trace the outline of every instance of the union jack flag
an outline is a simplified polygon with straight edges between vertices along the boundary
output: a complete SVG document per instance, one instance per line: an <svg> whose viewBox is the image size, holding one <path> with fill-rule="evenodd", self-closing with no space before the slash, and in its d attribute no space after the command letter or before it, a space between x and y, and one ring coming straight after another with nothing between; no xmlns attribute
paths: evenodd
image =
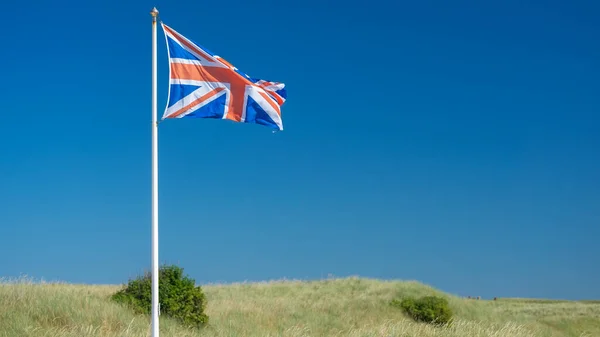
<svg viewBox="0 0 600 337"><path fill-rule="evenodd" d="M252 78L239 70L220 56L214 54L162 23L161 23L166 39L169 63L170 82L166 109L162 118L181 118L185 117L226 119L238 122L259 124L282 130L281 107L286 99L286 92L284 83L273 82Z"/></svg>

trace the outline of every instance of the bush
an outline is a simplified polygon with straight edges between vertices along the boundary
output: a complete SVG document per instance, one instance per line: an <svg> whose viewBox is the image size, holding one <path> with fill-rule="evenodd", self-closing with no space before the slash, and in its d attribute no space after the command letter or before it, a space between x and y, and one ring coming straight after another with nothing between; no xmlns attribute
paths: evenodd
<svg viewBox="0 0 600 337"><path fill-rule="evenodd" d="M452 318L452 312L446 299L441 297L433 296L426 296L418 299L410 298L406 298L401 301L395 300L392 301L392 305L402 309L416 321L442 325L450 323Z"/></svg>
<svg viewBox="0 0 600 337"><path fill-rule="evenodd" d="M195 286L195 281L183 275L183 269L176 266L163 266L159 268L159 302L160 314L174 318L186 325L199 327L208 323L208 316L204 313L206 304L206 299L200 286ZM144 275L128 282L127 286L113 295L112 299L117 302L128 306L138 313L145 314L151 314L151 283L152 285L151 273L145 273Z"/></svg>

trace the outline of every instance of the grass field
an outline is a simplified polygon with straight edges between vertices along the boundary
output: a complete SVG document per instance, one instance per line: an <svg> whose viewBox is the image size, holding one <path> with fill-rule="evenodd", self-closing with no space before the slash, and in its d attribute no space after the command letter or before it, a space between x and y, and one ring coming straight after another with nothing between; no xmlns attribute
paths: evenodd
<svg viewBox="0 0 600 337"><path fill-rule="evenodd" d="M502 336L600 336L600 302L551 301L520 299L501 299L494 301L464 299L444 294L417 282L397 282L355 278L345 278L309 282L287 281L225 285L203 285L208 301L209 326L201 330L187 330L175 322L161 317L161 336L229 336L267 337L274 336L348 336L352 337L429 336L451 337ZM108 297L120 288L119 286L94 286L53 283L44 284L20 281L0 284L0 337L51 336L71 337L92 336L149 336L149 318L133 314L128 310L111 302ZM457 321L450 327L437 327L415 323L403 315L399 310L388 305L391 299L404 296L419 296L428 294L447 296Z"/></svg>

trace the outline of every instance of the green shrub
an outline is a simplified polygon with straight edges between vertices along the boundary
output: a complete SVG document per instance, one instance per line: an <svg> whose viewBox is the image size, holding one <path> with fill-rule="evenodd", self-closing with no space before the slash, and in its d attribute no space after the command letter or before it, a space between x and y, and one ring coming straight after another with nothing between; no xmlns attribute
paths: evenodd
<svg viewBox="0 0 600 337"><path fill-rule="evenodd" d="M206 299L200 286L195 286L195 281L183 275L183 269L176 266L163 266L159 268L159 292L160 314L177 319L186 325L199 327L208 323L208 317L205 313ZM131 308L138 313L147 314L151 314L151 283L152 285L151 273L145 273L144 275L128 282L127 286L113 295L112 298L116 302L124 304Z"/></svg>
<svg viewBox="0 0 600 337"><path fill-rule="evenodd" d="M442 325L450 323L452 318L452 312L446 299L441 297L433 296L426 296L418 299L410 298L406 298L401 301L397 300L392 300L392 305L402 309L411 317L416 321Z"/></svg>

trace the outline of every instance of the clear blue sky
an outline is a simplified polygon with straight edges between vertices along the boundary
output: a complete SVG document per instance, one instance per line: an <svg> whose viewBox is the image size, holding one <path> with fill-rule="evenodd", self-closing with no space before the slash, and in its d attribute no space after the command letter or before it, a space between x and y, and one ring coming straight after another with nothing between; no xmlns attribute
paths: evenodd
<svg viewBox="0 0 600 337"><path fill-rule="evenodd" d="M417 280L459 295L571 298L600 298L600 56L600 5L595 1L504 1L492 5L473 1L278 1L155 1L10 1L2 5L3 30L0 57L0 91L2 119L0 126L0 276L13 277L24 273L34 278L90 283L121 283L150 267L151 189L151 7L157 6L165 23L223 57L251 76L287 83L288 99L283 109L284 132L274 133L262 126L201 119L168 120L159 126L160 261L179 264L200 283L289 278L316 279L332 275ZM166 104L167 68L164 38L159 27L159 114Z"/></svg>

